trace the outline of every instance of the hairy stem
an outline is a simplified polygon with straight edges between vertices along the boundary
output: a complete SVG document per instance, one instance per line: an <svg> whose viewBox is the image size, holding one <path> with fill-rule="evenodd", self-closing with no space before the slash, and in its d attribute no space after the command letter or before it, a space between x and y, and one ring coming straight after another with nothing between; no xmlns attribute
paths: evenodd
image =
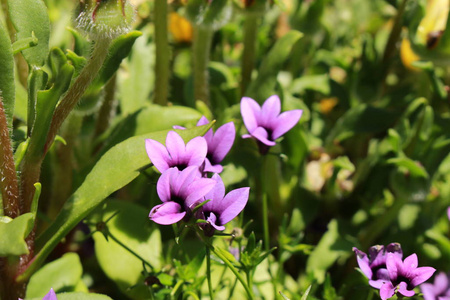
<svg viewBox="0 0 450 300"><path fill-rule="evenodd" d="M200 100L209 106L209 84L208 65L210 57L210 51L212 40L213 32L212 28L200 26L195 26L194 29L193 54L193 61L194 83L194 94L195 100Z"/></svg>
<svg viewBox="0 0 450 300"><path fill-rule="evenodd" d="M156 53L155 54L155 74L158 74L155 77L155 94L154 103L161 105L167 105L169 81L169 73L170 51L168 42L167 7L167 0L155 0L154 8L155 40Z"/></svg>
<svg viewBox="0 0 450 300"><path fill-rule="evenodd" d="M244 21L244 38L243 42L244 46L242 58L241 63L242 72L241 91L241 95L244 96L247 89L251 81L251 77L254 66L255 59L256 43L258 24L259 17L255 15L248 14Z"/></svg>
<svg viewBox="0 0 450 300"><path fill-rule="evenodd" d="M6 116L1 95L0 96L0 191L2 196L3 212L7 217L14 218L20 214L19 201L19 193L17 177L9 132Z"/></svg>
<svg viewBox="0 0 450 300"><path fill-rule="evenodd" d="M103 102L99 112L96 125L95 134L94 133L95 138L99 137L104 131L106 131L110 124L113 117L114 117L115 113L116 104L115 100L116 84L116 79L117 75L115 73L107 83L104 88L105 94Z"/></svg>

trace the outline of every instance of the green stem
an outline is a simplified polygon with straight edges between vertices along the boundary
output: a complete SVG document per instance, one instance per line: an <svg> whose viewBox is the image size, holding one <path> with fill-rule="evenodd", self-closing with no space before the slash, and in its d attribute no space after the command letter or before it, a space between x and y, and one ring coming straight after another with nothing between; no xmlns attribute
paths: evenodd
<svg viewBox="0 0 450 300"><path fill-rule="evenodd" d="M398 39L399 39L402 27L402 19L405 8L408 0L403 0L398 9L397 14L395 18L394 23L387 42L385 48L381 65L383 69L382 76L382 80L383 82L388 73L391 58L394 56Z"/></svg>
<svg viewBox="0 0 450 300"><path fill-rule="evenodd" d="M193 62L194 84L194 94L195 100L200 100L209 106L209 84L208 67L213 31L211 28L204 26L195 26L194 29L193 54Z"/></svg>
<svg viewBox="0 0 450 300"><path fill-rule="evenodd" d="M169 73L170 51L168 41L167 9L167 0L155 0L154 7L155 43L155 94L154 103L161 105L167 105L169 81Z"/></svg>
<svg viewBox="0 0 450 300"><path fill-rule="evenodd" d="M153 266L138 254L124 244L119 240L108 230L108 231L107 235L113 240L137 258L142 261L142 262L153 270L154 270Z"/></svg>
<svg viewBox="0 0 450 300"><path fill-rule="evenodd" d="M212 300L214 299L214 292L212 287L211 276L211 264L210 253L210 249L207 245L206 248L206 252L207 270L207 276L208 286L210 298Z"/></svg>
<svg viewBox="0 0 450 300"><path fill-rule="evenodd" d="M3 100L0 94L0 190L2 198L2 206L3 214L11 218L14 218L20 215L19 194L18 183L11 142L5 111L3 105Z"/></svg>
<svg viewBox="0 0 450 300"><path fill-rule="evenodd" d="M45 148L45 153L53 142L56 135L63 122L76 105L84 93L100 70L108 54L108 48L112 41L112 39L108 37L102 37L96 42L90 59L74 82L70 87L65 95L59 103L55 110L47 137Z"/></svg>
<svg viewBox="0 0 450 300"><path fill-rule="evenodd" d="M104 90L105 90L105 94L103 102L101 108L100 108L96 125L94 137L96 138L100 136L104 132L107 130L111 122L111 120L114 116L116 107L115 103L116 81L117 74L116 72L106 84Z"/></svg>
<svg viewBox="0 0 450 300"><path fill-rule="evenodd" d="M269 251L270 249L270 241L268 207L268 199L266 182L267 170L267 156L262 156L262 160L261 169L260 175L262 176L261 181L263 189L262 194L262 213L263 225L264 241L264 245L265 251Z"/></svg>
<svg viewBox="0 0 450 300"><path fill-rule="evenodd" d="M242 276L238 271L227 258L214 248L214 246L210 245L208 245L213 253L223 261L227 266L234 274L239 281L240 281L244 288L249 298L250 299L254 299L253 293L250 287L246 284L245 280Z"/></svg>
<svg viewBox="0 0 450 300"><path fill-rule="evenodd" d="M244 46L241 63L242 72L241 91L241 95L244 96L247 89L251 81L251 76L254 68L256 45L256 41L258 29L259 16L251 14L247 14L244 21L244 29L243 27L244 34L244 38L243 42Z"/></svg>

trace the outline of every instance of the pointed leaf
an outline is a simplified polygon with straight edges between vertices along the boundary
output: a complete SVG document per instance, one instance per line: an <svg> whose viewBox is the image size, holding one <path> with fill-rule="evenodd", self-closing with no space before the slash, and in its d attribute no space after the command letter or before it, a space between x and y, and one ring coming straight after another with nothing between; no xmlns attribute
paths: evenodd
<svg viewBox="0 0 450 300"><path fill-rule="evenodd" d="M11 43L8 33L2 22L0 22L0 71L0 92L3 99L3 103L6 115L7 122L9 128L12 128L12 120L14 112L15 100L15 94L14 71L14 59L12 50Z"/></svg>

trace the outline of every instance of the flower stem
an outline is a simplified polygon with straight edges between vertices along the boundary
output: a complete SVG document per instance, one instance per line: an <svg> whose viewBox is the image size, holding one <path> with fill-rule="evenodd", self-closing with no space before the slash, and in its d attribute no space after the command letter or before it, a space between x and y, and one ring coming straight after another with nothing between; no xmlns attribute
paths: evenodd
<svg viewBox="0 0 450 300"><path fill-rule="evenodd" d="M244 96L247 89L251 81L251 77L254 66L254 60L256 48L256 43L258 24L259 19L257 15L251 14L247 14L244 21L244 38L243 42L244 46L241 64L242 72L241 91L241 95Z"/></svg>
<svg viewBox="0 0 450 300"><path fill-rule="evenodd" d="M211 276L211 264L210 253L210 249L207 245L206 248L206 253L207 271L207 276L208 286L210 298L212 300L214 299L214 292L212 287Z"/></svg>
<svg viewBox="0 0 450 300"><path fill-rule="evenodd" d="M204 26L195 26L194 29L193 54L193 62L194 84L194 96L195 100L200 100L209 106L209 85L208 66L210 55L210 51L213 33L213 31L211 28Z"/></svg>
<svg viewBox="0 0 450 300"><path fill-rule="evenodd" d="M250 287L246 284L245 280L238 271L227 258L214 248L214 246L210 245L208 245L213 253L223 261L227 266L234 274L239 281L240 281L244 288L249 298L250 299L254 299L254 297Z"/></svg>
<svg viewBox="0 0 450 300"><path fill-rule="evenodd" d="M111 78L106 84L104 89L105 93L104 99L102 105L98 114L98 118L96 124L95 132L94 137L96 138L100 136L103 132L107 130L111 122L111 120L114 116L115 108L116 108L115 101L116 83L116 79L117 75L115 73Z"/></svg>
<svg viewBox="0 0 450 300"><path fill-rule="evenodd" d="M167 0L155 0L154 9L155 38L155 46L156 50L155 57L155 94L154 103L161 105L167 105L169 81L169 69L170 51L168 42L167 7Z"/></svg>
<svg viewBox="0 0 450 300"><path fill-rule="evenodd" d="M112 41L112 39L108 37L101 37L95 44L91 57L79 75L69 89L56 108L53 116L46 142L44 150L46 153L53 142L59 129L66 118L76 105L99 71L108 54L108 48Z"/></svg>
<svg viewBox="0 0 450 300"><path fill-rule="evenodd" d="M5 111L3 105L3 100L0 94L0 190L2 198L3 214L11 218L14 218L20 215L19 198L19 193L17 177L14 160L11 142Z"/></svg>
<svg viewBox="0 0 450 300"><path fill-rule="evenodd" d="M142 262L153 270L154 270L153 266L138 254L131 249L119 240L108 230L108 234L107 232L108 237L109 237L121 246L126 250L137 258L142 261Z"/></svg>

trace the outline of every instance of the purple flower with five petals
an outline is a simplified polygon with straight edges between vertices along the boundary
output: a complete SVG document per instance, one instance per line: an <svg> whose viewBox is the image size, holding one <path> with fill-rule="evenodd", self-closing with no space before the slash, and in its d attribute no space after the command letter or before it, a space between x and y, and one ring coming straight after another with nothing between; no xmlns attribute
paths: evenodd
<svg viewBox="0 0 450 300"><path fill-rule="evenodd" d="M221 173L223 171L223 167L220 164L230 150L234 142L235 138L235 127L233 122L228 122L218 128L215 132L215 134L211 128L204 136L207 144L207 152L203 172ZM198 122L196 126L200 126L208 124L209 122L207 118L203 116Z"/></svg>
<svg viewBox="0 0 450 300"><path fill-rule="evenodd" d="M206 220L207 223L201 223L201 225L204 230L206 236L212 236L215 230L221 231L225 230L225 225L237 216L243 209L247 203L249 195L250 188L246 187L233 190L225 195L225 187L221 178L218 174L214 174L212 178L216 183L213 189L208 192L204 198L210 201L203 205L200 214L202 219Z"/></svg>
<svg viewBox="0 0 450 300"><path fill-rule="evenodd" d="M424 283L419 286L423 294L424 300L450 300L450 276L443 272L436 275L433 284L429 283Z"/></svg>
<svg viewBox="0 0 450 300"><path fill-rule="evenodd" d="M435 271L435 269L431 267L418 267L418 259L416 254L413 254L405 258L404 261L396 255L392 253L388 253L386 259L386 265L389 277L389 280L382 285L380 289L380 296L382 300L385 300L391 297L396 293L399 293L404 296L411 297L415 294L414 288L429 279Z"/></svg>
<svg viewBox="0 0 450 300"><path fill-rule="evenodd" d="M149 214L149 218L156 223L163 225L168 225L173 224L191 215L193 208L204 200L204 196L215 186L216 182L212 179L200 177L197 166L191 166L181 171L176 168L171 168L163 172L157 183L157 193L160 199L164 203L153 207Z"/></svg>
<svg viewBox="0 0 450 300"><path fill-rule="evenodd" d="M281 103L279 98L277 95L273 95L266 100L262 107L254 100L244 96L241 101L241 112L244 123L249 133L242 136L244 138L254 138L257 140L261 155L262 154L266 154L271 146L276 145L275 140L279 138L297 124L302 114L302 110L293 110L284 112L280 114L281 110Z"/></svg>
<svg viewBox="0 0 450 300"><path fill-rule="evenodd" d="M204 162L207 151L207 147L206 140L202 137L195 137L186 144L184 142L179 134L173 131L169 131L166 138L166 146L163 145L156 140L148 139L146 141L146 150L149 157L154 166L162 173L168 169L176 166L180 171L190 166L195 166L200 167Z"/></svg>
<svg viewBox="0 0 450 300"><path fill-rule="evenodd" d="M369 285L373 287L378 289L382 286L384 282L389 280L388 272L386 267L386 263L387 253L391 253L401 259L403 255L401 245L397 243L390 243L386 248L381 245L376 245L369 248L369 255L361 251L355 247L353 249L356 255L359 267L364 274L369 280Z"/></svg>

